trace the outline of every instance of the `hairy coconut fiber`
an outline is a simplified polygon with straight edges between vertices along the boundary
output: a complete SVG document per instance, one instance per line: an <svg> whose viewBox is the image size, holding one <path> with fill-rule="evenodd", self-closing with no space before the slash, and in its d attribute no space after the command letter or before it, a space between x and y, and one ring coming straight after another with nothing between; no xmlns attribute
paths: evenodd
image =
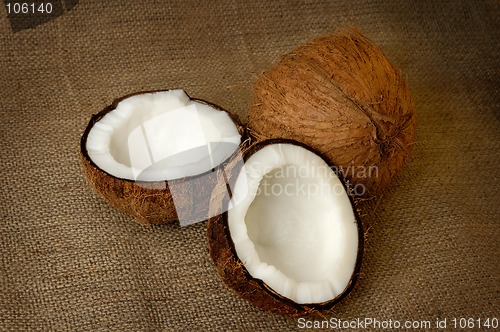
<svg viewBox="0 0 500 332"><path fill-rule="evenodd" d="M226 286L239 296L256 306L265 310L285 316L294 317L316 316L321 318L323 314L331 313L333 307L350 293L354 287L360 272L364 243L364 237L361 222L356 209L354 201L351 199L358 230L358 252L354 271L346 288L340 295L329 301L321 303L301 304L295 302L278 294L261 280L253 277L246 269L243 262L238 257L228 226L227 200L222 201L217 198L218 204L214 204L210 207L215 210L211 212L212 217L208 220L207 231L209 252L218 273ZM299 145L319 155L326 161L323 156L309 147L294 141L282 139L272 139L253 144L244 150L243 160L247 160L256 152L269 144L282 143ZM341 174L337 174L342 182L347 186L343 180ZM240 167L237 172L242 171Z"/></svg>
<svg viewBox="0 0 500 332"><path fill-rule="evenodd" d="M213 170L202 174L168 181L137 181L115 177L101 169L90 159L86 146L87 137L93 125L97 122L106 114L116 108L117 103L133 95L129 95L115 101L102 111L92 117L81 139L80 153L84 171L87 178L95 190L111 204L119 210L134 217L137 222L144 224L159 224L178 221L178 216L182 215L186 223L208 219L210 215L211 196L214 191L220 194L213 199L226 199L228 182L232 180L232 176L242 164L239 160L241 156L239 149L230 157ZM218 106L199 99L191 99L197 102L206 104L220 111L226 112L235 124L243 139L245 131L237 117ZM175 196L182 199L176 199L175 206L172 194L175 189Z"/></svg>
<svg viewBox="0 0 500 332"><path fill-rule="evenodd" d="M415 122L415 105L407 85L401 75L391 64L379 48L358 32L350 30L334 35L317 38L282 57L280 61L260 76L255 84L251 109L249 116L249 132L259 140L273 138L287 138L296 140L315 148L340 168L349 181L364 186L365 194L376 194L388 186L391 180L409 156L411 146L414 142Z"/></svg>

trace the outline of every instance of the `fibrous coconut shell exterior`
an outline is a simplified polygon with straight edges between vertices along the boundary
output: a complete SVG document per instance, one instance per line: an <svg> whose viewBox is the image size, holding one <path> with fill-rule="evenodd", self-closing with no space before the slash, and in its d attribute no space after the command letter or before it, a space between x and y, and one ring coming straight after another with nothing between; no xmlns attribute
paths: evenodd
<svg viewBox="0 0 500 332"><path fill-rule="evenodd" d="M329 161L337 165L347 178L355 184L363 185L367 195L376 194L385 189L408 157L414 140L415 124L415 105L407 85L400 72L394 68L379 48L358 32L352 29L333 35L317 38L284 56L270 69L262 73L255 84L248 125L250 134L256 139L287 138L299 141L312 147L326 156Z"/></svg>
<svg viewBox="0 0 500 332"><path fill-rule="evenodd" d="M243 262L238 258L231 236L228 224L227 200L213 205L212 208L217 210L211 213L212 217L208 220L207 231L209 252L218 273L226 286L239 296L259 308L282 315L292 317L301 317L314 316L321 317L325 314L331 313L334 306L351 292L359 276L364 245L364 233L353 196L349 195L358 230L358 251L354 270L346 289L337 297L329 301L322 303L299 304L278 294L261 280L253 277L246 269ZM244 151L244 161L251 157L251 155L267 145L279 143L299 145L315 153L327 162L326 158L318 152L307 146L298 142L286 139L270 139L253 144ZM336 173L348 192L350 192L349 186L339 173Z"/></svg>
<svg viewBox="0 0 500 332"><path fill-rule="evenodd" d="M180 214L186 224L207 219L212 216L209 214L211 202L211 197L214 191L220 194L215 198L222 200L227 199L229 182L234 180L232 176L242 165L240 149L216 168L203 174L167 181L137 181L115 177L97 166L91 159L86 148L87 137L94 124L109 112L115 109L119 102L134 95L162 91L149 91L131 94L116 100L102 111L92 116L90 121L81 139L80 148L80 153L84 171L87 178L95 190L113 206L119 210L135 218L137 222L144 224L159 224L179 221ZM206 104L219 111L227 113L236 126L242 138L241 143L245 138L245 131L236 115L232 114L213 104L199 99L190 99L194 101ZM173 194L175 190L175 205Z"/></svg>

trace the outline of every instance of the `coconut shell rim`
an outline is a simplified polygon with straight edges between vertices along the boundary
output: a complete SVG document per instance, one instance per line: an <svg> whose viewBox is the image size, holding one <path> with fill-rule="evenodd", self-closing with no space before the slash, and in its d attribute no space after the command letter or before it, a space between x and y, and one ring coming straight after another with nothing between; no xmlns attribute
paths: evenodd
<svg viewBox="0 0 500 332"><path fill-rule="evenodd" d="M99 112L92 115L80 139L80 152L83 158L88 161L91 166L110 177L126 182L151 184L183 182L187 180L192 180L204 176L217 170L232 159L239 151L239 148L236 151L214 168L199 174L170 180L143 181L139 181L131 179L122 178L111 174L98 166L89 156L86 146L88 135L93 126L99 121L108 113L116 109L119 103L131 97L144 94L164 92L180 89L184 90L184 91L190 100L204 104L227 114L235 125L241 137L239 146L245 141L247 134L246 129L237 115L229 112L220 106L202 99L196 98L192 98L183 88L174 88L170 89L149 90L134 92L115 99L114 99L112 103Z"/></svg>
<svg viewBox="0 0 500 332"><path fill-rule="evenodd" d="M228 210L220 214L211 218L215 222L222 222L224 231L230 248L231 254L236 258L236 262L240 264L243 271L247 279L255 281L260 287L270 295L279 301L284 302L290 306L302 311L307 308L319 311L329 310L336 304L349 295L355 286L360 274L362 259L364 248L364 235L363 228L356 205L356 202L350 192L350 184L341 173L335 170L336 168L332 170L337 176L343 185L352 206L358 232L358 248L355 265L347 286L339 295L332 299L324 302L312 303L298 303L277 293L261 279L253 277L248 271L236 252L235 246L230 233L227 216ZM257 142L250 147L243 157L244 163L255 153L264 147L271 144L290 144L302 147L318 156L331 168L336 165L328 161L325 156L309 146L298 141L290 139L273 138ZM208 245L211 247L211 240ZM208 227L211 227L209 222Z"/></svg>

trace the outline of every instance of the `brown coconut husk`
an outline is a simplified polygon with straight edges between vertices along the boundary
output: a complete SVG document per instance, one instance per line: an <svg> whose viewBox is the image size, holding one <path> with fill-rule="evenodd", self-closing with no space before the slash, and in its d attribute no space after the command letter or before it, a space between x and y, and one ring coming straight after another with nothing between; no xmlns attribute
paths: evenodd
<svg viewBox="0 0 500 332"><path fill-rule="evenodd" d="M238 150L230 157L215 169L198 175L167 181L154 181L146 182L119 178L101 169L90 159L86 147L87 137L93 125L109 112L115 109L119 102L134 95L162 91L148 91L131 94L116 100L102 111L92 116L90 121L81 139L80 146L80 154L85 174L94 189L112 205L121 211L135 218L136 221L142 224L160 224L178 221L178 215L182 215L183 219L187 224L196 221L209 219L210 215L211 194L215 191L222 193L220 199L224 199L223 193L228 193L224 190L227 185L225 181L229 181L237 170L232 168L241 167L242 163L236 161L242 156ZM199 99L191 99L195 101L206 104L220 111L227 113L235 124L242 137L242 142L245 138L245 130L237 116L226 111L219 106ZM182 197L174 202L171 191L173 187L176 197ZM223 173L224 177L219 176Z"/></svg>
<svg viewBox="0 0 500 332"><path fill-rule="evenodd" d="M258 307L284 316L295 317L316 316L321 317L325 314L329 314L334 306L351 292L354 287L360 273L364 242L362 226L353 196L349 195L358 228L358 252L354 271L346 288L340 295L329 301L321 303L299 304L277 293L261 280L255 278L248 272L243 263L238 257L229 231L227 206L228 200L222 201L218 199L218 204L213 204L211 208L218 209L210 215L214 215L208 221L207 229L209 252L218 273L226 286L239 296ZM272 139L253 144L245 148L243 160L247 160L257 151L270 144L281 143L299 145L319 155L328 165L327 158L311 148L299 142L286 139ZM342 174L336 173L346 188L346 193L350 192L348 184L342 176ZM329 164L335 171L335 166ZM239 175L235 174L235 179ZM239 168L238 172L243 171Z"/></svg>
<svg viewBox="0 0 500 332"><path fill-rule="evenodd" d="M326 156L329 161L339 166L349 180L366 188L368 196L376 194L387 188L391 180L409 157L414 140L415 124L415 105L407 85L400 72L393 67L381 50L357 31L344 29L337 34L317 38L286 55L270 69L262 73L255 84L248 125L250 134L257 140L276 138L287 138L299 141L312 147Z"/></svg>

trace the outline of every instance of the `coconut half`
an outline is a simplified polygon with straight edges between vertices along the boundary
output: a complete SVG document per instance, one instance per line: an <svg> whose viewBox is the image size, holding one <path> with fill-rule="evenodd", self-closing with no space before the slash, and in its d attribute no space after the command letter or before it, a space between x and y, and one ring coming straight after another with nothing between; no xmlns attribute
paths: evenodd
<svg viewBox="0 0 500 332"><path fill-rule="evenodd" d="M245 156L245 163L235 182L228 211L209 220L208 230L210 253L220 275L227 285L243 298L264 309L290 316L300 316L328 310L351 290L359 272L363 242L361 225L352 200L342 180L332 167L315 152L297 142L285 140L269 140L255 145Z"/></svg>
<svg viewBox="0 0 500 332"><path fill-rule="evenodd" d="M231 177L231 170L237 163L232 160L238 157L243 130L237 118L219 107L204 101L190 98L182 89L140 93L119 99L100 113L92 117L81 139L81 153L87 177L98 192L119 209L133 216L142 223L159 223L179 220L185 224L210 218L209 211L210 196L217 187L219 192L225 191L227 179Z"/></svg>

